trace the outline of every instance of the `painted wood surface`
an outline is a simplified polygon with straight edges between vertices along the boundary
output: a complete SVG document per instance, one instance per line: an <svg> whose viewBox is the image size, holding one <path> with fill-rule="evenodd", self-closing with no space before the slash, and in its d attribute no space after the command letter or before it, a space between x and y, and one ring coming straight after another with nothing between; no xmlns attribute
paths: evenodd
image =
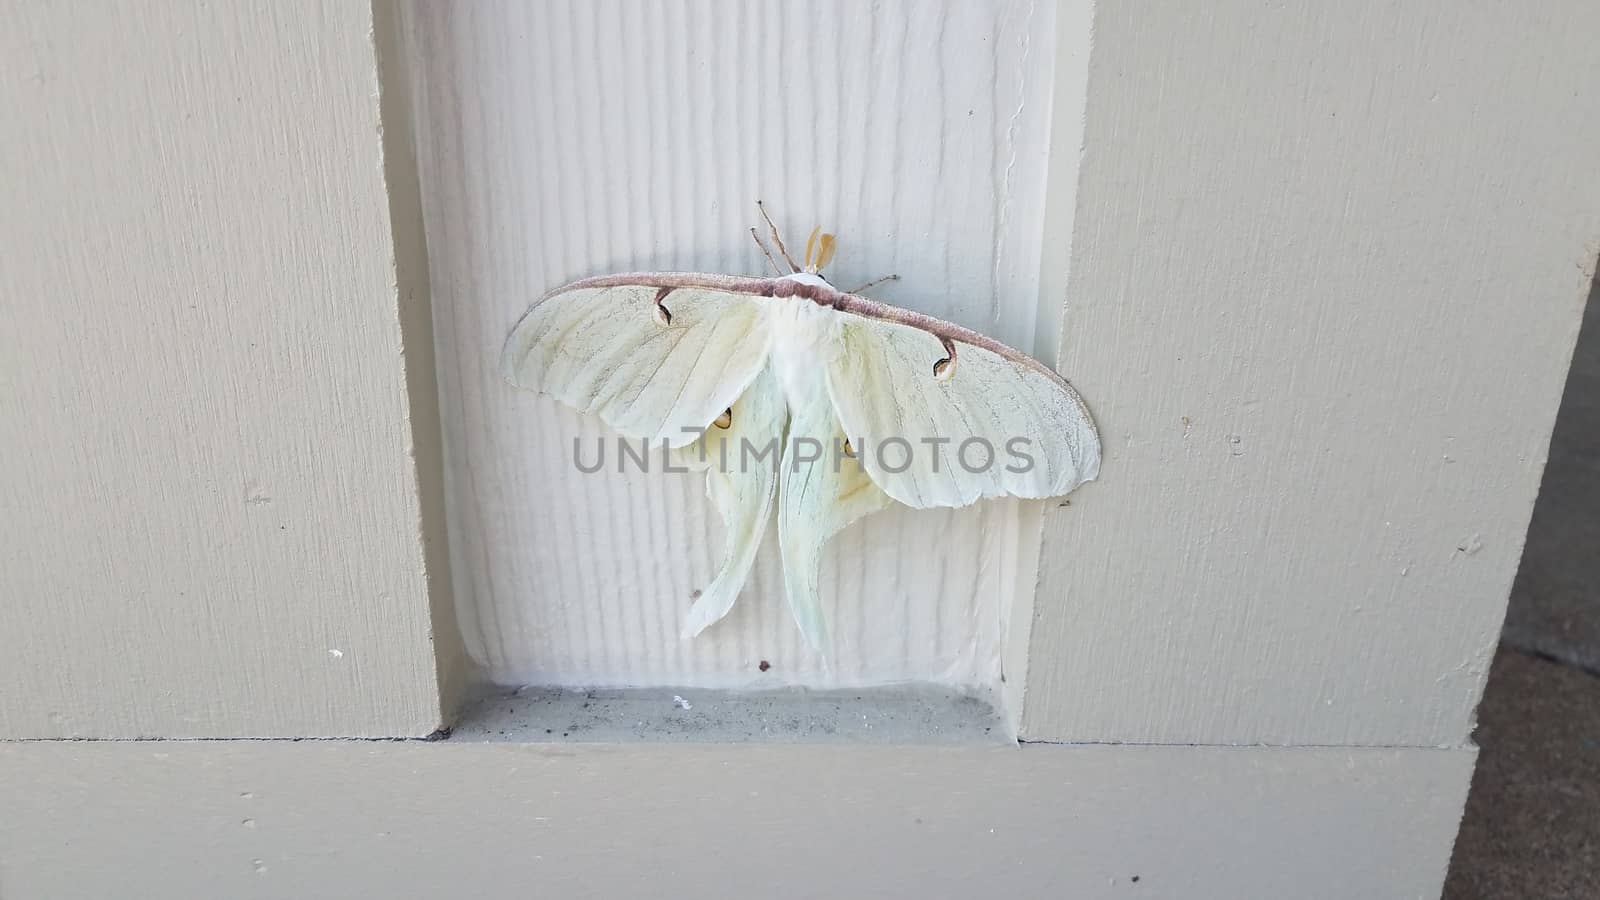
<svg viewBox="0 0 1600 900"><path fill-rule="evenodd" d="M1028 553L1019 553L1018 504L994 501L966 511L891 511L871 517L835 538L823 575L824 607L834 627L837 658L826 674L789 621L771 537L732 616L690 643L677 638L680 619L718 561L723 535L699 477L616 470L615 444L604 472L585 476L573 464L574 437L592 453L598 425L502 382L498 350L511 326L534 297L575 277L616 271L680 269L759 274L766 267L747 233L757 199L768 201L794 245L818 222L839 234L841 250L830 277L845 288L892 271L905 278L879 296L1030 348L1034 345L1052 84L1054 5L1022 2L948 3L416 4L409 9L421 164L446 431L452 564L466 644L497 681L579 684L861 684L923 679L988 687L998 678L1002 628Z"/></svg>
<svg viewBox="0 0 1600 900"><path fill-rule="evenodd" d="M1097 12L1063 354L1079 388L1094 401L1107 451L1102 478L1050 514L1033 638L1024 733L1037 739L1153 742L1459 745L1467 740L1537 489L1557 403L1600 241L1600 180L1597 175L1600 6L1572 0L1540 5L1387 4L1099 4Z"/></svg>
<svg viewBox="0 0 1600 900"><path fill-rule="evenodd" d="M159 742L0 745L0 875L7 898L201 897L266 898L428 897L703 898L1149 897L1194 900L1281 897L1380 900L1438 897L1471 769L1474 750L1030 746L1006 748L741 744L660 746L487 744L450 742Z"/></svg>
<svg viewBox="0 0 1600 900"><path fill-rule="evenodd" d="M8 119L0 141L1 270L0 514L0 737L420 735L439 727L441 702L434 650L448 657L451 639L431 626L415 465L429 453L407 396L400 320L422 296L398 289L382 152L371 10L362 4L299 8L112 3L54 6L0 5L0 89Z"/></svg>

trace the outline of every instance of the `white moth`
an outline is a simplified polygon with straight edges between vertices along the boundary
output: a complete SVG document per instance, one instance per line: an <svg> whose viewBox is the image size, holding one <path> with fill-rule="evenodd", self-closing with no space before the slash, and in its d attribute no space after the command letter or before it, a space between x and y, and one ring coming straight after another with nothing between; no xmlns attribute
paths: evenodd
<svg viewBox="0 0 1600 900"><path fill-rule="evenodd" d="M792 261L769 217L772 239L792 271L773 278L684 273L633 273L586 278L552 291L531 306L507 337L502 369L511 385L547 394L580 411L595 414L624 437L665 443L678 464L708 471L708 492L728 530L722 568L690 608L682 632L692 637L728 614L744 585L769 522L776 515L787 595L795 621L809 644L826 656L829 645L817 586L825 542L854 521L895 501L914 508L963 507L987 497L1047 498L1065 494L1098 474L1101 443L1081 396L1061 377L1037 360L966 328L836 289L819 274L835 250L833 235L811 233L803 267Z"/></svg>

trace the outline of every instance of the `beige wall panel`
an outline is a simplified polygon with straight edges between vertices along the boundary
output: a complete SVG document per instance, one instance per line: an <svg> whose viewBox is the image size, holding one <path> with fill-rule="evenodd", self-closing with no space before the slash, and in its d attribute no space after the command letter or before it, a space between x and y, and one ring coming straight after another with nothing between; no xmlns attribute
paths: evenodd
<svg viewBox="0 0 1600 900"><path fill-rule="evenodd" d="M1437 898L1470 773L1473 750L1155 748L1035 745L995 748L719 744L650 746L329 741L0 744L0 894L10 900L206 897L315 898L377 897L726 898L1138 897L1143 898Z"/></svg>
<svg viewBox="0 0 1600 900"><path fill-rule="evenodd" d="M400 314L426 299L398 284L382 150L371 9L361 4L6 4L0 7L0 88L8 120L0 140L0 230L4 349L0 357L0 548L0 636L0 736L426 735L440 720L415 463L429 458L426 403L413 438Z"/></svg>
<svg viewBox="0 0 1600 900"><path fill-rule="evenodd" d="M1583 0L1543 4L1170 2L1098 5L1061 364L1094 405L1106 444L1102 478L1048 513L1023 734L1041 739L1148 742L1459 745L1466 739L1515 570L1600 238L1599 5Z"/></svg>

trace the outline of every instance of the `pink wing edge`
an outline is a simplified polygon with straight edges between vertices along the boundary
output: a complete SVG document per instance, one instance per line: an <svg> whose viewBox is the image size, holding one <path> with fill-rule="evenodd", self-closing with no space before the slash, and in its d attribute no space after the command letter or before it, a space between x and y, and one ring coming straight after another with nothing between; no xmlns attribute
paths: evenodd
<svg viewBox="0 0 1600 900"><path fill-rule="evenodd" d="M865 318L887 321L921 330L943 341L947 340L987 350L1011 362L1031 369L1049 378L1073 400L1081 414L1098 436L1098 429L1082 397L1058 372L1031 356L982 334L950 322L839 290L829 285L811 285L779 277L764 277L685 272L640 272L596 276L580 279L547 292L524 313L523 319L542 303L556 296L576 290L633 286L673 289L695 288L766 297L802 297L820 305Z"/></svg>

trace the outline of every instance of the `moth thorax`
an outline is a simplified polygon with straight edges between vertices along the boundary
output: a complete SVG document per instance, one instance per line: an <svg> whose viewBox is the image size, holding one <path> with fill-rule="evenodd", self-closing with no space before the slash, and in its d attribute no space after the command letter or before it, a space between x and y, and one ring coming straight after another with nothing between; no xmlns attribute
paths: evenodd
<svg viewBox="0 0 1600 900"><path fill-rule="evenodd" d="M816 355L819 360L830 360L837 349L841 327L840 314L832 308L821 306L804 298L783 298L771 303L771 322L775 351L801 352Z"/></svg>
<svg viewBox="0 0 1600 900"><path fill-rule="evenodd" d="M786 398L792 408L800 408L818 401L826 392L826 369L838 353L841 331L840 312L803 300L797 301L778 301L771 306L772 347L770 360Z"/></svg>

